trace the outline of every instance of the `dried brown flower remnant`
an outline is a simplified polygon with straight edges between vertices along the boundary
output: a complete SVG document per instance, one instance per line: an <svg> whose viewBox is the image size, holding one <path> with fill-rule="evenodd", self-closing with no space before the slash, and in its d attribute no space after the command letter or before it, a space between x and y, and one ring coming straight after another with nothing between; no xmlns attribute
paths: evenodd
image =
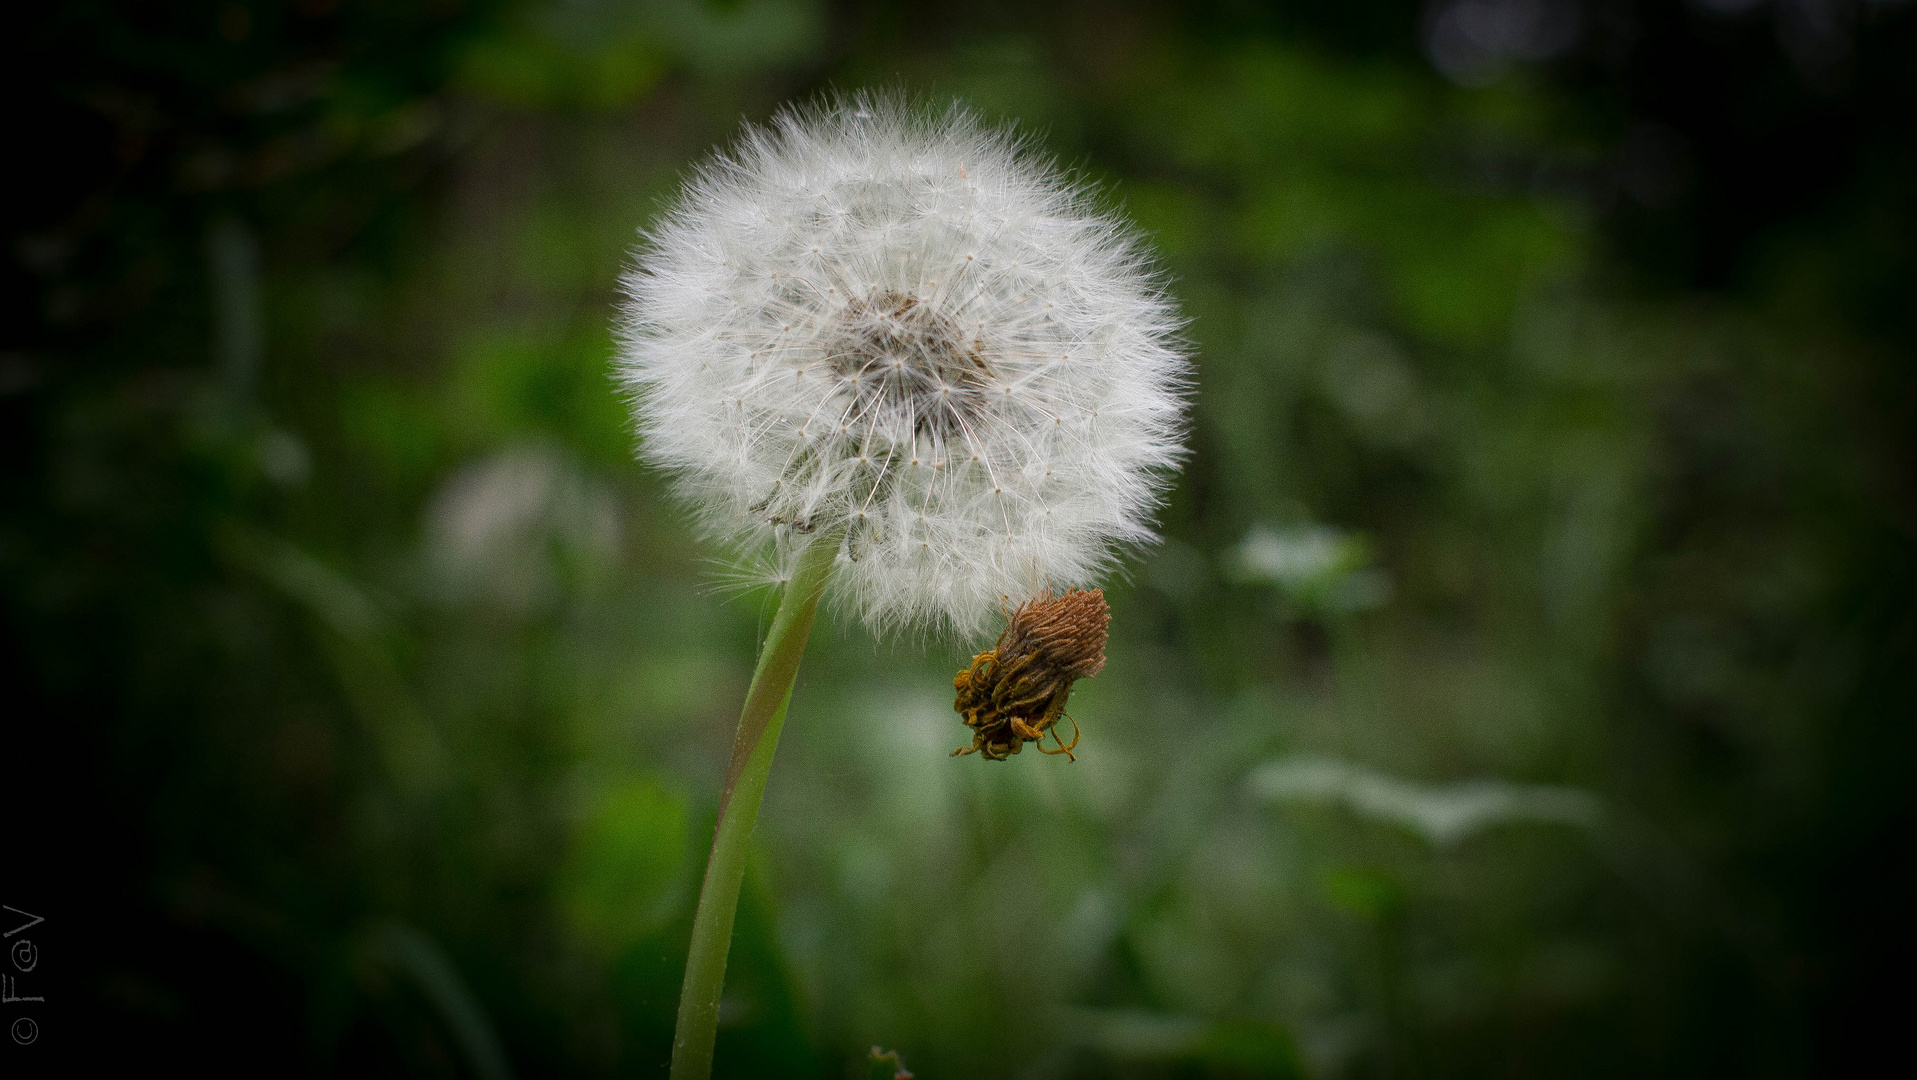
<svg viewBox="0 0 1917 1080"><path fill-rule="evenodd" d="M976 655L970 666L955 677L955 708L974 733L974 745L954 750L954 756L976 752L991 760L1002 760L1021 751L1024 742L1036 742L1044 754L1066 754L1071 760L1078 740L1076 721L1072 743L1067 744L1053 727L1063 714L1073 680L1095 676L1103 667L1110 612L1101 590L1074 590L1055 598L1048 589L1014 610L994 649ZM1049 731L1059 745L1048 750L1041 741Z"/></svg>

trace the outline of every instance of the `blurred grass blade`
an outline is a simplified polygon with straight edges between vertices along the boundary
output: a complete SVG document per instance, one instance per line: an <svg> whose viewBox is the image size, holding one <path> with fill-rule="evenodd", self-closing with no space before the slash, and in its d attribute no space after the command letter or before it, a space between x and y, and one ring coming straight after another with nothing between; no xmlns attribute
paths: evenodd
<svg viewBox="0 0 1917 1080"><path fill-rule="evenodd" d="M1565 824L1592 830L1603 824L1604 807L1595 795L1578 788L1547 785L1522 785L1489 778L1449 784L1420 784L1333 759L1302 756L1271 761L1255 770L1250 779L1252 790L1267 800L1341 804L1365 817L1402 824L1438 848L1447 848L1492 825L1523 822Z"/></svg>
<svg viewBox="0 0 1917 1080"><path fill-rule="evenodd" d="M432 1004L481 1080L512 1080L513 1073L491 1025L477 999L442 949L426 933L402 923L382 923L374 932L375 942L394 967L411 977Z"/></svg>
<svg viewBox="0 0 1917 1080"><path fill-rule="evenodd" d="M229 523L216 534L219 548L228 560L266 582L306 611L319 626L321 643L350 704L371 735L386 771L401 787L417 792L432 788L444 775L447 754L438 736L427 721L391 654L396 630L381 609L358 583L289 541L238 523Z"/></svg>

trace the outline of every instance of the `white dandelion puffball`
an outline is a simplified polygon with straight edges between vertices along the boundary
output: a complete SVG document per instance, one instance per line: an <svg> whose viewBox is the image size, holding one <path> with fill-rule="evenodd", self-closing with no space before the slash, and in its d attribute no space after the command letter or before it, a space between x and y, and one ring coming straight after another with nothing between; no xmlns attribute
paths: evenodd
<svg viewBox="0 0 1917 1080"><path fill-rule="evenodd" d="M670 471L709 531L776 572L817 536L844 537L830 591L876 627L913 624L975 634L1005 601L1092 583L1124 547L1151 540L1149 516L1180 457L1188 366L1176 336L1181 323L1137 234L1007 132L985 127L961 107L931 115L892 100L856 97L782 114L697 170L655 228L623 284L627 295L618 365L634 399L644 457Z"/></svg>

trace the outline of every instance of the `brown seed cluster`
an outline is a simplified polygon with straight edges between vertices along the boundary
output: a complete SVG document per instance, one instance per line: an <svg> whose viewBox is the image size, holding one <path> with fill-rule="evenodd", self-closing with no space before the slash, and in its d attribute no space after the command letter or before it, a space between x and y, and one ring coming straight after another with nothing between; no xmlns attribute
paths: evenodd
<svg viewBox="0 0 1917 1080"><path fill-rule="evenodd" d="M1064 712L1073 680L1095 676L1103 667L1110 612L1101 590L1075 590L1054 598L1049 589L1016 608L993 650L976 655L970 666L955 676L955 708L974 733L974 745L954 750L954 756L977 752L990 760L1006 760L1028 742L1038 743L1042 753L1063 754L1076 761L1072 750L1079 740L1075 721L1073 742L1067 744L1053 727ZM1042 741L1048 732L1057 743L1055 750L1046 748Z"/></svg>

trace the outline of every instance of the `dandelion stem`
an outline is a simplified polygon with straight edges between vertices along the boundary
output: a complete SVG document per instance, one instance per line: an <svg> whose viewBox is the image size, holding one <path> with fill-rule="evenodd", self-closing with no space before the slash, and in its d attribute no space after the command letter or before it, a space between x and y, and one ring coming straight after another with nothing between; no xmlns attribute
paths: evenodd
<svg viewBox="0 0 1917 1080"><path fill-rule="evenodd" d="M840 531L832 530L815 537L803 551L768 632L744 706L716 822L714 839L694 921L673 1047L670 1080L705 1080L711 1073L719 1009L738 898L754 828L800 661L814 621L819 601L839 548Z"/></svg>

